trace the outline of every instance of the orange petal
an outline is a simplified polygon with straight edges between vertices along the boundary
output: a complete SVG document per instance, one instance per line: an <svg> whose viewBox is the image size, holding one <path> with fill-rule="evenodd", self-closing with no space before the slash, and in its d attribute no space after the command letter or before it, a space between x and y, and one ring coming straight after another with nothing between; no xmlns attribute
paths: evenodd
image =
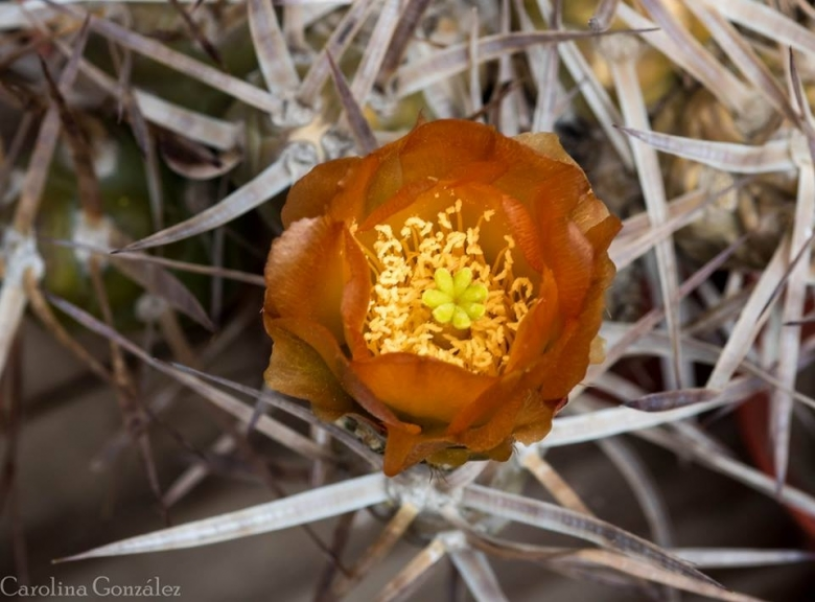
<svg viewBox="0 0 815 602"><path fill-rule="evenodd" d="M264 374L264 379L269 387L284 394L310 401L315 414L325 420L333 421L344 414L354 411L355 407L354 401L342 388L337 378L317 351L309 345L278 324L271 322L267 325L267 331L274 341L274 346L269 365Z"/></svg>
<svg viewBox="0 0 815 602"><path fill-rule="evenodd" d="M558 402L543 398L537 390L537 385L529 383L523 372L519 371L504 377L501 381L484 393L452 423L447 433L457 432L457 441L467 447L471 452L495 454L505 445L515 439L519 431L525 435L533 432L545 434L551 426L551 421L554 415Z"/></svg>
<svg viewBox="0 0 815 602"><path fill-rule="evenodd" d="M386 222L393 226L403 223L407 217L415 215L427 219L435 219L436 214L452 205L462 193L461 189L466 186L489 183L505 171L505 167L493 161L484 161L457 167L441 179L431 176L415 180L407 183L385 202L381 204L370 214L359 228L364 231ZM481 188L481 195L470 195L471 203L476 197L480 201L476 211L472 212L475 220L487 209L491 208L497 210L499 206L500 193L496 188Z"/></svg>
<svg viewBox="0 0 815 602"><path fill-rule="evenodd" d="M429 177L445 178L456 169L489 158L492 154L498 135L492 128L477 123L460 120L438 120L416 127L406 138L400 154L404 182L408 183Z"/></svg>
<svg viewBox="0 0 815 602"><path fill-rule="evenodd" d="M384 471L386 475L393 476L416 463L426 460L432 464L455 466L462 464L469 459L493 459L499 461L506 461L511 454L513 438L512 434L513 422L517 413L523 405L521 395L507 400L509 407L484 425L466 431L458 435L445 433L443 429L426 429L420 434L411 434L389 429L386 446L384 462Z"/></svg>
<svg viewBox="0 0 815 602"><path fill-rule="evenodd" d="M557 284L558 296L562 312L567 315L580 315L584 299L592 280L595 249L585 236L573 222L563 220L559 222L546 222L540 225L541 235L545 261L551 269Z"/></svg>
<svg viewBox="0 0 815 602"><path fill-rule="evenodd" d="M539 232L528 211L519 201L505 194L502 199L502 206L504 213L507 217L513 237L527 262L536 272L541 273L543 267L542 246Z"/></svg>
<svg viewBox="0 0 815 602"><path fill-rule="evenodd" d="M551 377L544 385L543 389L547 397L564 397L583 378L588 367L592 340L599 330L602 321L606 290L614 275L614 266L607 257L601 257L595 269L596 279L586 297L582 317L578 320L574 321L571 330L558 355L557 367Z"/></svg>
<svg viewBox="0 0 815 602"><path fill-rule="evenodd" d="M446 448L451 446L452 442L442 436L435 436L415 435L395 430L389 430L386 442L383 471L386 476L393 477L409 467Z"/></svg>
<svg viewBox="0 0 815 602"><path fill-rule="evenodd" d="M363 158L346 158L327 162L316 167L292 187L282 213L284 227L289 228L291 224L302 218L325 215L339 221L363 221L370 211L391 196L401 185L401 168L398 162L397 154L404 142L397 141Z"/></svg>
<svg viewBox="0 0 815 602"><path fill-rule="evenodd" d="M268 334L273 337L277 333L283 331L309 347L320 357L327 368L335 377L341 385L346 371L348 361L331 332L324 327L307 319L289 318L278 318L264 313L264 325Z"/></svg>
<svg viewBox="0 0 815 602"><path fill-rule="evenodd" d="M341 192L342 183L360 162L360 158L354 157L340 159L323 163L315 167L307 174L293 185L289 192L281 215L284 227L288 229L294 222L300 219L317 217L326 214L333 198Z"/></svg>
<svg viewBox="0 0 815 602"><path fill-rule="evenodd" d="M346 271L344 258L345 252L343 238L344 225L324 217L301 219L294 223L273 243L266 266L265 275L267 286L264 305L265 311L275 317L280 316L309 319L318 322L330 330L339 341L344 339L343 325L340 310Z"/></svg>
<svg viewBox="0 0 815 602"><path fill-rule="evenodd" d="M516 424L514 430L514 436L516 440L528 445L541 440L551 431L553 418L567 398L555 399L547 399L539 394L529 398L520 411L516 419Z"/></svg>
<svg viewBox="0 0 815 602"><path fill-rule="evenodd" d="M607 215L604 219L594 225L586 231L586 236L594 248L607 256L608 249L612 241L622 228L622 222L615 216Z"/></svg>
<svg viewBox="0 0 815 602"><path fill-rule="evenodd" d="M407 353L387 353L368 360L351 362L352 370L374 395L407 420L425 426L449 423L460 410L468 405L495 382L495 378L470 372L459 367L436 359Z"/></svg>
<svg viewBox="0 0 815 602"><path fill-rule="evenodd" d="M460 166L454 169L444 177L445 181L450 182L453 187L456 187L468 184L490 184L499 178L508 170L508 166L490 156L487 160L479 161Z"/></svg>
<svg viewBox="0 0 815 602"><path fill-rule="evenodd" d="M518 391L518 386L521 380L521 371L516 371L498 379L494 379L491 387L482 392L469 404L461 409L449 424L446 432L452 435L465 436L465 431L484 426L492 422L500 422L505 431L503 437L509 436L514 415L521 405L514 400ZM493 442L486 447L492 447L497 443ZM487 449L483 446L478 446L480 450ZM507 420L507 415L511 415L511 419Z"/></svg>
<svg viewBox="0 0 815 602"><path fill-rule="evenodd" d="M507 372L526 368L546 351L562 334L562 309L559 301L558 288L552 272L549 268L545 268L541 280L537 302L522 320L510 351L510 357L506 368Z"/></svg>
<svg viewBox="0 0 815 602"><path fill-rule="evenodd" d="M376 153L365 157L351 170L341 182L338 192L332 200L327 213L338 220L353 220L360 221L364 218L365 212L366 198L369 192L372 181L380 166L380 162Z"/></svg>
<svg viewBox="0 0 815 602"><path fill-rule="evenodd" d="M349 277L342 294L341 311L343 319L345 336L353 357L358 359L371 356L363 336L363 329L371 295L371 271L366 258L353 236L349 231L345 229L343 241Z"/></svg>
<svg viewBox="0 0 815 602"><path fill-rule="evenodd" d="M524 253L514 255L515 262L514 271L516 275L530 278L533 282L537 282L539 271L531 267L526 257L527 252L536 264L542 264L542 254L534 252L536 223L516 212L512 215L516 223L512 226L504 207L504 193L489 184L476 181L434 183L430 180L422 180L406 187L379 208L360 226L356 237L364 244L370 247L377 238L371 229L375 226L385 223L398 232L408 218L416 216L428 221L435 222L439 213L454 205L458 201L462 201L462 217L466 226L475 225L487 210L492 210L494 214L490 221L482 225L479 241L488 263L492 263L500 251L506 247L505 236L512 233L523 239Z"/></svg>
<svg viewBox="0 0 815 602"><path fill-rule="evenodd" d="M470 459L492 459L504 462L511 454L515 431L520 428L524 434L548 430L559 400L547 401L524 385L522 375L518 373L497 383L484 392L462 412L463 431L457 433L438 427L425 429L420 435L389 430L385 454L385 474L392 476L425 459L432 464L459 465Z"/></svg>
<svg viewBox="0 0 815 602"><path fill-rule="evenodd" d="M505 408L484 425L470 429L459 435L458 440L474 454L484 454L514 440L513 432L519 411L523 404L522 394L520 393L508 399Z"/></svg>
<svg viewBox="0 0 815 602"><path fill-rule="evenodd" d="M565 321L561 333L533 364L525 367L529 384L539 384L541 394L544 398L555 399L567 396L571 390L585 375L589 363L592 342L598 331L602 322L606 291L614 276L615 270L606 253L600 253L591 267L592 282L584 298L580 315ZM587 233L590 240L596 237L609 237L609 232L617 229L616 218L611 218L609 224L600 224Z"/></svg>
<svg viewBox="0 0 815 602"><path fill-rule="evenodd" d="M405 137L380 148L374 154L377 160L378 168L372 175L364 202L363 208L358 221L363 222L375 211L405 186L413 183L405 181L400 158L400 153L407 141Z"/></svg>
<svg viewBox="0 0 815 602"><path fill-rule="evenodd" d="M326 162L316 167L292 187L282 212L283 222L286 228L299 219L326 215L338 221L364 221L367 215L392 196L402 187L402 169L399 159L399 152L406 142L406 138L402 138L363 158L347 158Z"/></svg>
<svg viewBox="0 0 815 602"><path fill-rule="evenodd" d="M581 198L589 193L590 187L583 171L572 162L560 160L556 153L544 155L509 138L500 138L496 144L495 155L496 160L508 166L507 172L491 183L531 208L537 208L556 220L569 215L578 204Z"/></svg>

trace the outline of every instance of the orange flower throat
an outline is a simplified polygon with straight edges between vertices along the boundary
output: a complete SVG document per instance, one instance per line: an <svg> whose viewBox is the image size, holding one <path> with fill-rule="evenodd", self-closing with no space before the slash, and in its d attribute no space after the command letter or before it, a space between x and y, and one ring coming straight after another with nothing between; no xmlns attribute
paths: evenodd
<svg viewBox="0 0 815 602"><path fill-rule="evenodd" d="M520 322L533 305L534 286L528 278L513 276L515 240L505 235L506 246L499 252L490 266L479 243L481 227L495 214L492 210L485 211L474 226L465 227L461 210L462 202L458 199L454 205L439 213L435 223L416 217L407 218L397 237L390 225L375 226L379 238L366 251L375 282L365 324L364 337L369 349L376 355L397 352L404 352L433 357L479 374L498 375L509 359L509 350Z"/></svg>

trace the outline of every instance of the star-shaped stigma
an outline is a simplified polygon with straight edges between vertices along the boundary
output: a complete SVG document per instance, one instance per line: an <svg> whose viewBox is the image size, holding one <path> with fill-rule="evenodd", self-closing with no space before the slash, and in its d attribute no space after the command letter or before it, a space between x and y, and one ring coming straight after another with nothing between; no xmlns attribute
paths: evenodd
<svg viewBox="0 0 815 602"><path fill-rule="evenodd" d="M452 275L448 269L440 268L434 272L434 280L437 288L424 291L422 295L422 301L424 305L432 309L432 314L435 320L442 324L452 323L453 327L460 330L465 330L469 328L474 320L481 318L485 312L484 302L488 294L487 287L480 283L473 283L473 274L471 268L462 268Z"/></svg>

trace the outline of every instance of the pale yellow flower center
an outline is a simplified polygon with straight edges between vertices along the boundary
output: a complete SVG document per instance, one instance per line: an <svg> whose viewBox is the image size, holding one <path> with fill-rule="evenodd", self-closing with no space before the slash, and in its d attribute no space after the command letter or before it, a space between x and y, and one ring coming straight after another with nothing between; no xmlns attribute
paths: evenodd
<svg viewBox="0 0 815 602"><path fill-rule="evenodd" d="M365 325L364 338L373 354L405 352L437 358L480 374L497 375L508 360L510 348L521 320L533 305L534 288L530 279L513 275L513 252L516 243L511 236L505 236L506 245L497 255L492 265L487 262L479 242L481 227L494 215L492 210L485 211L474 226L464 227L460 200L438 215L436 223L415 217L408 218L397 236L389 225L376 226L378 238L368 256L375 280Z"/></svg>

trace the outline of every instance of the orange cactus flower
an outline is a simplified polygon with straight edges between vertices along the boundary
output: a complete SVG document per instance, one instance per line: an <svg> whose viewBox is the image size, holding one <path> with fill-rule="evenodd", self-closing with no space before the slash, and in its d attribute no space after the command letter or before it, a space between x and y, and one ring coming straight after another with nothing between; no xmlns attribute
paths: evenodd
<svg viewBox="0 0 815 602"><path fill-rule="evenodd" d="M362 418L387 435L383 471L391 476L422 460L438 465L458 465L469 459L509 459L514 441L529 443L542 439L550 430L553 417L596 356L605 292L616 272L606 250L621 224L594 195L582 170L563 150L554 134L525 134L511 140L487 126L460 120L441 120L417 126L411 133L364 158L345 158L319 165L292 187L282 214L286 231L273 243L265 272L264 325L275 344L265 379L274 390L309 401L316 415L330 421L349 414Z"/></svg>

